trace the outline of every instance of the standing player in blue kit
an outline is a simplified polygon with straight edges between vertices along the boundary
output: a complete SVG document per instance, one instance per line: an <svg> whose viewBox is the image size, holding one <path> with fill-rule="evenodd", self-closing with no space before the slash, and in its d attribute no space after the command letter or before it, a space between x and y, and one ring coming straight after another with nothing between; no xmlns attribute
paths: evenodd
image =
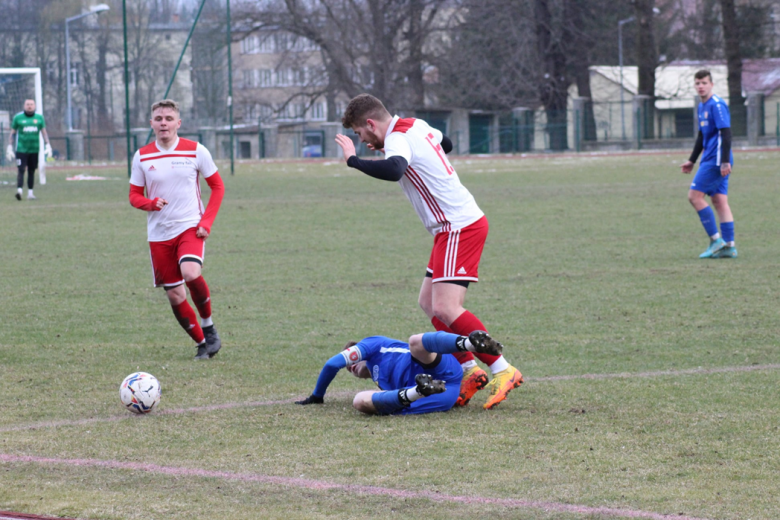
<svg viewBox="0 0 780 520"><path fill-rule="evenodd" d="M730 115L728 107L722 98L712 94L713 84L709 70L699 70L695 75L695 88L701 100L698 109L699 134L690 159L681 165L682 172L687 174L692 172L696 160L702 154L700 166L690 186L688 199L698 214L702 224L710 239L710 244L707 250L701 254L699 258L737 258L737 252L734 240L734 219L728 203L728 187L733 161L731 150L731 140ZM720 223L720 233L716 224L714 212L705 200L705 195L709 195L718 215Z"/></svg>

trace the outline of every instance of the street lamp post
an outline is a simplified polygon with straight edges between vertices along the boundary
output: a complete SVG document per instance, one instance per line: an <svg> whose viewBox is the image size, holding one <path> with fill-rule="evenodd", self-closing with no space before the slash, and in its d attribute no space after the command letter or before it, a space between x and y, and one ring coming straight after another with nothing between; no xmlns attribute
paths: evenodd
<svg viewBox="0 0 780 520"><path fill-rule="evenodd" d="M626 134L624 114L624 92L623 69L623 51L622 28L624 24L629 23L635 20L635 16L634 16L618 21L619 56L620 86L620 104L621 116L622 138L625 142L626 138Z"/></svg>
<svg viewBox="0 0 780 520"><path fill-rule="evenodd" d="M92 14L98 14L111 8L105 4L98 4L90 8L90 11L82 14L65 19L65 42L66 64L67 107L67 116L68 130L73 131L72 117L71 96L71 73L69 47L69 28L68 23L83 18Z"/></svg>

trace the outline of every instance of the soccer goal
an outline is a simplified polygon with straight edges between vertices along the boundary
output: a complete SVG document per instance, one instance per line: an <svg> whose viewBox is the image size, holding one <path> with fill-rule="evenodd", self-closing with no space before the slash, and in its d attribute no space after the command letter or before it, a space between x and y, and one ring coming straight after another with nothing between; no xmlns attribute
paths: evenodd
<svg viewBox="0 0 780 520"><path fill-rule="evenodd" d="M40 68L0 68L0 138L2 138L2 156L0 160L0 187L11 183L15 189L16 183L16 166L14 162L9 163L5 157L5 150L9 142L10 126L14 116L23 110L23 104L26 99L34 99L37 113L43 114L43 100ZM43 139L41 135L38 167L40 184L46 185L46 166Z"/></svg>

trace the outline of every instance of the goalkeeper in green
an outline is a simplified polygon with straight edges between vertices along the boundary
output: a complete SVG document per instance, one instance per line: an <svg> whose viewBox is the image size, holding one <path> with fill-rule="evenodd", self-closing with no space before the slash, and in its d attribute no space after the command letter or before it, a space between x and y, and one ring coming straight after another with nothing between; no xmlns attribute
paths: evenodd
<svg viewBox="0 0 780 520"><path fill-rule="evenodd" d="M43 115L35 113L35 100L27 99L24 103L24 110L14 116L11 125L10 139L6 152L6 157L9 162L15 161L18 169L16 200L22 200L22 194L25 168L28 172L28 190L27 199L32 200L36 199L33 192L35 171L38 166L38 159L40 148L39 141L42 134L45 144L45 153L50 156L52 152L48 135L45 128L45 121Z"/></svg>

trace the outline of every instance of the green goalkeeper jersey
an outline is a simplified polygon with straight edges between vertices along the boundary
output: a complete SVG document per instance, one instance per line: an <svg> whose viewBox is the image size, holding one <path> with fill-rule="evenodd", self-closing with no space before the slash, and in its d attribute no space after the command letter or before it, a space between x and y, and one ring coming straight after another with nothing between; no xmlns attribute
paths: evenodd
<svg viewBox="0 0 780 520"><path fill-rule="evenodd" d="M45 122L44 118L41 114L35 113L31 116L27 116L24 112L19 112L12 120L11 128L17 132L17 140L16 151L23 153L38 153L40 147L39 142L39 137L41 130L45 128Z"/></svg>

